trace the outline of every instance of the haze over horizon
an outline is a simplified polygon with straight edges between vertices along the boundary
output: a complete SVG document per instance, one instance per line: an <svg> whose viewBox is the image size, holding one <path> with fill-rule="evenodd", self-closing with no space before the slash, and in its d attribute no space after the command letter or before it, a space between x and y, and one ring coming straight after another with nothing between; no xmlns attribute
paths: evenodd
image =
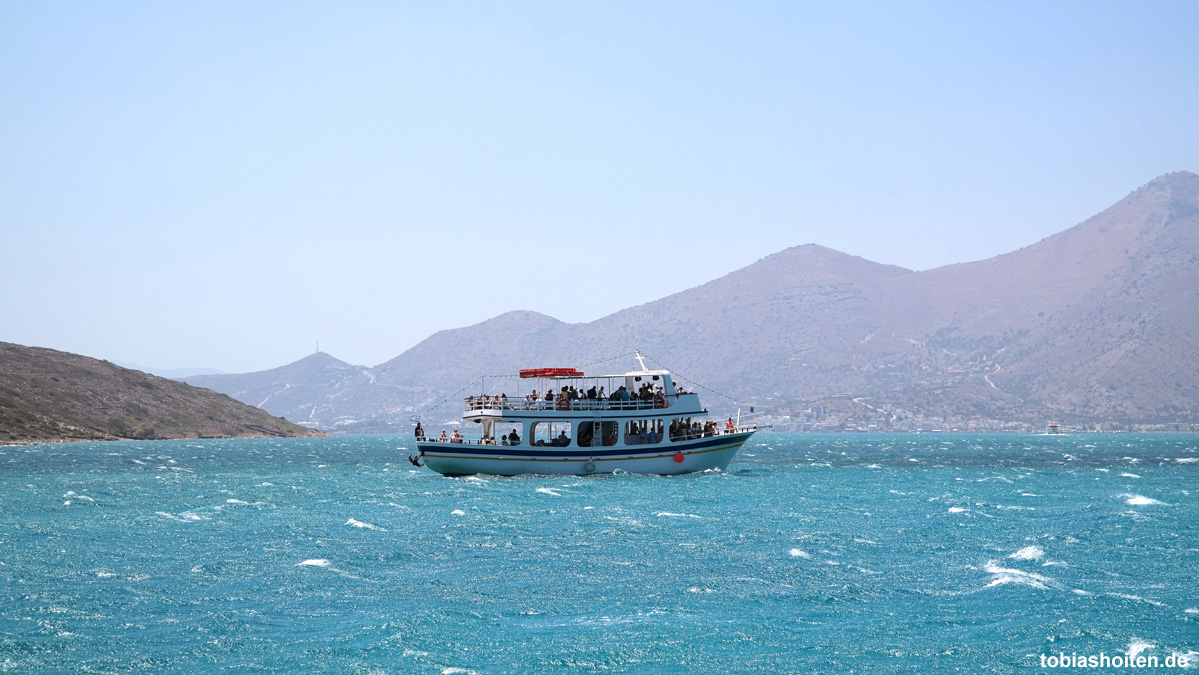
<svg viewBox="0 0 1199 675"><path fill-rule="evenodd" d="M1193 39L1199 5L1185 2L968 5L862 3L851 6L688 4L355 6L351 8L281 3L113 6L50 2L0 5L0 84L11 98L0 112L0 233L8 253L0 296L0 339L157 368L210 367L233 373L273 368L320 349L352 364L378 365L441 329L473 324L511 310L534 310L574 324L702 284L791 246L813 243L877 262L920 270L988 258L1029 245L1087 219L1162 173L1199 170L1199 47Z"/></svg>

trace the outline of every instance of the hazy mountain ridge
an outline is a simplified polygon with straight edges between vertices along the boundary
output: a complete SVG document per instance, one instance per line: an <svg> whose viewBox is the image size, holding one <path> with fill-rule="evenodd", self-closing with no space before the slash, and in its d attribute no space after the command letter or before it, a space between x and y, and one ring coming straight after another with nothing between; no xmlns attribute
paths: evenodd
<svg viewBox="0 0 1199 675"><path fill-rule="evenodd" d="M483 374L513 373L525 366L579 366L639 348L657 362L744 403L788 408L841 395L932 414L1043 421L1047 418L1165 422L1193 416L1199 390L1199 252L1199 175L1180 171L1157 178L1085 222L1022 249L988 259L918 272L872 262L812 244L784 250L708 283L583 324L568 324L535 312L509 312L476 325L438 332L393 360L336 381L289 379L293 396L325 425L328 419L403 419ZM212 376L202 381L251 403L270 388L265 384L231 390L232 376ZM277 413L286 397L276 392L263 406ZM632 361L598 365L600 372L624 371ZM725 402L707 399L710 408Z"/></svg>
<svg viewBox="0 0 1199 675"><path fill-rule="evenodd" d="M219 393L120 367L108 362L54 350L0 343L0 444L53 440L158 439L212 437L268 437L321 435L316 432L278 418Z"/></svg>

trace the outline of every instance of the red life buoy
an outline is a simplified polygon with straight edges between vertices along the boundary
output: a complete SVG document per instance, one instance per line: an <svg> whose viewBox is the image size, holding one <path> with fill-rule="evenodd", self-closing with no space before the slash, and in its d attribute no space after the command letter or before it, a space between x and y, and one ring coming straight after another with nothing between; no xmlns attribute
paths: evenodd
<svg viewBox="0 0 1199 675"><path fill-rule="evenodd" d="M682 463L685 459L684 455L681 451L674 454L674 461L677 463Z"/></svg>
<svg viewBox="0 0 1199 675"><path fill-rule="evenodd" d="M557 410L571 410L571 402L569 398L563 396L558 399L556 406Z"/></svg>

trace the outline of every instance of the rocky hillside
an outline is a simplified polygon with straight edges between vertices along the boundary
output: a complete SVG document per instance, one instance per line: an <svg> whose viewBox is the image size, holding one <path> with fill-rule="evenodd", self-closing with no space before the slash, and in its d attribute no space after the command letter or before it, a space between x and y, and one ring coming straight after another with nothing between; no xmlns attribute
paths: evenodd
<svg viewBox="0 0 1199 675"><path fill-rule="evenodd" d="M995 258L919 272L882 265L813 245L787 249L709 283L584 324L567 324L533 312L510 312L474 326L439 332L391 361L330 384L305 390L303 405L262 404L270 411L312 410L319 421L405 418L482 374L513 373L521 367L585 365L638 348L662 365L746 404L779 407L836 399L849 399L934 414L1025 420L1160 422L1194 419L1199 395L1199 231L1199 175L1181 172L1159 177L1087 221L1030 246ZM204 383L257 405L266 387L248 397L230 376L213 376ZM278 380L262 373L245 377L299 390L301 379ZM627 358L599 370L625 370L633 363Z"/></svg>
<svg viewBox="0 0 1199 675"><path fill-rule="evenodd" d="M222 394L112 365L108 362L52 350L0 343L0 444L55 440L162 439L209 437L272 437L324 435L284 420Z"/></svg>

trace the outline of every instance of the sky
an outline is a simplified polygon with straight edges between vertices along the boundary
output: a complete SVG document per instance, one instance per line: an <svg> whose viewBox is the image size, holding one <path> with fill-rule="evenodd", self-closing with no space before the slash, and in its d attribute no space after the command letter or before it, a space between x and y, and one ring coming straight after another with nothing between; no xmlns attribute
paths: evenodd
<svg viewBox="0 0 1199 675"><path fill-rule="evenodd" d="M58 349L154 369L201 367L242 373L281 366L320 350L352 363L377 366L435 333L515 310L534 310L570 323L589 321L705 283L791 246L814 243L877 262L919 270L990 257L1023 247L1086 220L1160 174L1199 167L1199 2L434 2L0 2L0 341Z"/></svg>

